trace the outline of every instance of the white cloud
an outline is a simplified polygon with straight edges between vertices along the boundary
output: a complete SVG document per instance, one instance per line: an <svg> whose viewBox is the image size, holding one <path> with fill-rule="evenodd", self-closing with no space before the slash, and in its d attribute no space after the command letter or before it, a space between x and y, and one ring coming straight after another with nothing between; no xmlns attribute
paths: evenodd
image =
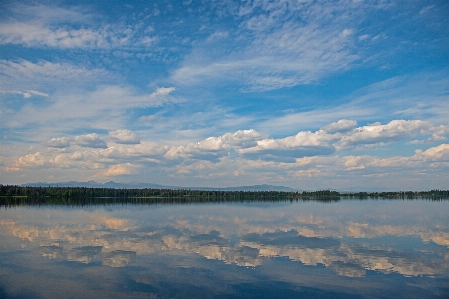
<svg viewBox="0 0 449 299"><path fill-rule="evenodd" d="M134 90L127 86L109 85L105 86L100 84L93 90L80 90L82 84L79 84L79 88L74 88L64 85L72 81L68 80L65 82L54 82L58 89L50 96L45 105L32 101L28 101L23 105L19 106L15 103L11 101L6 104L10 105L10 111L6 113L7 110L0 111L0 118L7 127L12 127L16 131L29 126L39 128L39 132L33 134L27 137L38 141L40 137L46 139L53 135L60 135L62 132L70 130L86 130L85 124L88 124L92 131L97 130L109 130L119 127L126 127L129 117L129 111L138 107L154 107L161 106L168 102L176 102L178 99L171 96L150 98L148 94L139 94ZM96 79L92 79L92 81L86 84L94 83Z"/></svg>
<svg viewBox="0 0 449 299"><path fill-rule="evenodd" d="M169 88L163 87L159 87L161 88L158 88L151 94L150 95L151 98L154 98L160 96L166 96L175 90L175 88L173 87L167 87Z"/></svg>
<svg viewBox="0 0 449 299"><path fill-rule="evenodd" d="M365 34L361 35L358 37L359 41L362 41L367 39L371 36L368 34Z"/></svg>
<svg viewBox="0 0 449 299"><path fill-rule="evenodd" d="M67 49L75 48L88 49L105 49L136 46L141 47L149 46L159 39L155 36L148 36L147 33L141 38L136 34L142 30L138 24L133 27L128 26L119 22L112 24L106 24L101 16L97 16L89 13L79 7L72 7L68 9L60 7L40 5L6 5L4 9L13 11L15 18L6 18L1 22L0 31L0 44L9 44L20 45L28 47L47 47Z"/></svg>
<svg viewBox="0 0 449 299"><path fill-rule="evenodd" d="M261 134L254 130L243 130L232 133L227 133L219 137L211 137L196 143L192 143L185 146L172 146L164 156L168 159L188 158L215 161L229 154L229 150L233 148L241 157L249 159L258 159L275 161L294 162L299 158L311 156L329 155L339 150L345 150L362 145L391 143L419 136L438 133L442 134L446 132L446 128L441 126L434 126L429 122L417 120L416 121L394 120L384 125L378 123L349 130L356 125L356 121L346 120L341 120L324 127L316 132L302 131L294 135L279 139L263 138Z"/></svg>
<svg viewBox="0 0 449 299"><path fill-rule="evenodd" d="M237 148L245 148L257 145L257 140L261 140L263 138L261 134L258 132L252 129L248 130L240 130L234 133L227 133L220 137L223 143L224 143Z"/></svg>
<svg viewBox="0 0 449 299"><path fill-rule="evenodd" d="M427 160L436 161L441 161L445 162L449 161L449 144L440 144L440 145L428 149L424 151L418 151L416 154L417 157L419 157L423 158Z"/></svg>
<svg viewBox="0 0 449 299"><path fill-rule="evenodd" d="M65 169L68 168L75 169L90 170L101 169L105 167L105 161L99 161L98 157L98 153L93 151L76 151L72 153L60 154L56 155L52 160L54 167Z"/></svg>
<svg viewBox="0 0 449 299"><path fill-rule="evenodd" d="M433 126L430 122L418 120L394 120L389 123L384 125L378 124L370 125L357 128L352 131L342 138L338 145L339 148L345 148L349 146L355 146L361 144L367 144L384 143L395 142L409 138L413 136L427 134L431 133Z"/></svg>
<svg viewBox="0 0 449 299"><path fill-rule="evenodd" d="M356 50L354 45L356 41L355 30L350 27L358 22L357 18L364 15L364 9L359 5L354 5L349 9L346 2L342 1L333 4L325 3L290 3L288 6L284 3L266 5L265 3L253 3L246 8L241 7L239 16L240 26L237 32L232 33L239 37L238 41L244 40L247 42L238 45L237 50L226 56L222 56L218 59L211 59L215 52L207 42L195 48L193 54L186 59L181 67L173 73L173 78L183 84L201 84L205 82L222 81L233 81L241 84L244 90L257 91L269 90L309 83L316 82L332 73L338 72L351 68L363 53ZM306 22L298 22L299 19Z"/></svg>
<svg viewBox="0 0 449 299"><path fill-rule="evenodd" d="M391 78L368 86L355 91L347 97L348 102L343 104L334 106L330 104L314 107L308 111L302 112L289 112L284 115L273 116L252 126L259 131L269 134L285 135L294 133L299 128L324 127L331 121L342 119L374 122L380 120L400 119L415 120L427 120L445 125L449 124L446 113L449 109L449 98L446 91L449 85L448 75L446 71L431 73L421 73ZM433 136L428 142L436 140ZM438 134L440 140L443 134Z"/></svg>
<svg viewBox="0 0 449 299"><path fill-rule="evenodd" d="M351 118L364 119L378 112L373 109L362 105L348 105L346 104L338 107L323 107L319 109L315 109L310 111L302 112L289 113L285 115L274 117L260 123L256 127L257 129L267 131L273 134L292 134L295 130L297 133L297 128L321 126L328 124L330 120Z"/></svg>
<svg viewBox="0 0 449 299"><path fill-rule="evenodd" d="M12 164L5 167L6 172L7 171L18 171L22 169L22 168L43 166L46 162L46 160L44 156L41 152L37 152L33 154L29 154L19 158L12 163Z"/></svg>
<svg viewBox="0 0 449 299"><path fill-rule="evenodd" d="M357 122L354 120L349 120L343 119L336 122L334 122L322 128L321 130L329 134L331 134L339 132L344 132L349 130L353 128L357 125Z"/></svg>
<svg viewBox="0 0 449 299"><path fill-rule="evenodd" d="M213 137L184 146L171 146L154 143L127 144L106 148L88 148L82 151L66 152L49 151L25 155L10 162L6 159L3 168L5 172L21 172L31 175L36 167L41 177L45 173L54 174L59 170L84 173L83 178L90 175L97 179L104 179L108 177L130 174L146 175L156 181L163 175L179 178L180 182L194 184L200 179L207 185L241 185L248 181L255 185L266 181L308 184L303 186L309 189L322 187L322 179L334 178L338 181L325 186L326 188L337 187L354 186L356 181L360 184L371 184L373 180L383 180L385 185L398 184L397 178L406 179L419 177L424 184L427 173L430 179L439 173L438 182L445 179L449 165L449 144L444 144L426 149L411 156L394 156L382 158L366 155L328 156L319 151L323 149L330 150L324 146L331 143L326 138L337 138L340 133L332 135L319 132L302 132L298 135L280 139L260 139L259 135L255 134L257 147L243 147L242 142L232 145L223 141L230 133L217 137ZM158 175L147 171L157 165ZM410 189L423 188L417 185L403 185ZM240 155L234 156L229 154L232 147ZM319 181L308 181L314 178Z"/></svg>
<svg viewBox="0 0 449 299"><path fill-rule="evenodd" d="M65 8L51 5L50 6L37 4L29 5L23 4L18 2L11 5L7 5L5 8L9 9L16 17L20 16L27 20L39 20L44 23L49 24L55 22L66 22L75 23L79 22L84 23L91 23L96 21L94 20L100 16L96 16L80 6L71 6L70 9Z"/></svg>
<svg viewBox="0 0 449 299"><path fill-rule="evenodd" d="M359 156L350 155L338 158L329 155L367 144L382 144L438 133L446 133L446 127L436 126L426 122L396 120L384 125L378 123L353 129L349 131L344 131L356 123L353 121L341 120L324 127L335 132L331 134L322 129L315 132L301 131L294 135L283 138L268 138L253 130L241 130L216 137L211 137L186 145L143 142L139 144L137 136L131 130L118 130L109 132L109 139L119 145L110 147L95 133L69 137L52 138L43 145L59 149L75 145L88 148L84 151L66 152L48 150L45 154L39 153L18 158L12 163L4 163L9 171L16 171L28 166L43 166L47 160L56 168L88 169L104 169L114 165L120 165L124 167L111 168L110 172L100 171L98 175L108 176L119 170L131 171L122 165L128 163L135 165L158 165L168 171L173 167L178 168L171 173L185 173L189 171L193 176L198 175L222 176L236 172L240 175L263 171L266 176L298 176L303 177L326 176L339 171L365 171L367 175L374 169L407 167L411 168L421 166L427 163L440 163L448 161L448 145L442 145L422 151L411 157L394 156L387 158L381 158L363 155ZM432 164L432 167L444 167L444 164Z"/></svg>
<svg viewBox="0 0 449 299"><path fill-rule="evenodd" d="M130 163L126 163L122 164L119 164L110 166L110 167L105 170L98 173L93 176L98 178L125 175L132 173L132 172L135 167L135 166Z"/></svg>
<svg viewBox="0 0 449 299"><path fill-rule="evenodd" d="M134 145L128 146L130 145L124 145L117 147L111 147L105 150L104 150L99 153L101 157L114 158L136 158L140 159L140 158L144 159L148 158L155 159L162 158L163 155L168 151L170 147L165 145L161 145L156 143L144 142Z"/></svg>
<svg viewBox="0 0 449 299"><path fill-rule="evenodd" d="M9 23L3 23L0 29L0 42L3 44L15 44L30 47L46 47L69 48L107 48L111 46L107 35L112 36L113 32L109 32L104 29L100 31L82 28L80 29L72 29L62 28L52 29L40 23L34 23L13 22Z"/></svg>
<svg viewBox="0 0 449 299"><path fill-rule="evenodd" d="M39 96L48 97L49 95L45 93L33 90L29 90L25 91L25 92L31 95L35 95Z"/></svg>
<svg viewBox="0 0 449 299"><path fill-rule="evenodd" d="M227 133L218 137L210 137L195 143L190 143L186 145L162 145L146 143L133 146L112 147L98 153L102 157L110 159L124 159L133 157L141 159L145 157L156 159L151 161L175 160L184 161L194 160L218 162L221 158L228 157L232 148L241 158L248 159L284 162L296 162L303 157L326 156L340 150L367 144L382 144L386 142L399 141L419 135L431 134L436 131L442 131L441 127L434 127L430 123L419 121L393 121L385 125L377 124L361 127L344 132L355 124L355 121L342 120L323 127L334 131L333 135L322 129L315 132L302 131L294 135L279 139L265 138L255 130L241 130L234 133ZM110 139L118 141L117 143L128 144L137 143L137 139L130 130L118 130L110 133ZM84 135L89 142L85 141L85 146L105 148L105 143L94 141L99 136L95 134ZM362 158L358 157L344 162L346 168L357 169L363 169L356 162Z"/></svg>
<svg viewBox="0 0 449 299"><path fill-rule="evenodd" d="M65 137L62 137L58 138L53 138L46 142L46 144L48 147L59 148L66 148L70 146L71 138Z"/></svg>
<svg viewBox="0 0 449 299"><path fill-rule="evenodd" d="M75 136L73 140L75 144L82 147L93 148L107 148L107 144L104 140L100 139L99 135L95 133L90 133L92 134L87 134L83 135Z"/></svg>
<svg viewBox="0 0 449 299"><path fill-rule="evenodd" d="M20 91L16 90L0 90L0 93L7 94L15 94L22 95L24 99L25 98L29 98L33 95L41 96L44 97L48 97L49 95L45 93L33 90Z"/></svg>
<svg viewBox="0 0 449 299"><path fill-rule="evenodd" d="M369 156L365 155L361 156L353 156L353 155L341 157L336 165L340 164L345 167L346 170L351 170L376 169L376 171L381 169L385 172L387 168L406 169L409 171L412 169L418 169L428 167L429 165L434 167L439 166L446 168L444 162L449 161L449 144L442 144L435 147L428 148L424 151L418 149L413 156L396 156L385 158L381 158L373 156ZM434 162L443 162L440 164L434 164Z"/></svg>
<svg viewBox="0 0 449 299"><path fill-rule="evenodd" d="M261 134L253 130L240 130L234 133L227 133L219 137L210 137L196 143L191 143L186 146L171 147L164 156L168 159L188 158L195 159L202 159L216 161L221 157L226 156L232 147L237 148L235 149L256 145L258 140L262 138Z"/></svg>
<svg viewBox="0 0 449 299"><path fill-rule="evenodd" d="M257 142L257 146L243 149L237 149L237 152L244 157L259 159L279 161L287 161L294 162L296 158L300 158L306 156L327 155L335 152L335 148L332 143L337 137L326 133L322 131L318 131L314 133L308 131L300 132L294 136L290 136L282 139L264 139Z"/></svg>
<svg viewBox="0 0 449 299"><path fill-rule="evenodd" d="M101 169L111 164L121 164L131 162L135 164L158 163L165 153L168 151L169 147L160 145L153 143L144 142L139 144L125 144L117 146L113 146L106 148L94 148L83 151L76 151L72 153L67 153L57 154L54 159L55 166L67 168L70 167L78 167L88 169Z"/></svg>
<svg viewBox="0 0 449 299"><path fill-rule="evenodd" d="M123 130L118 130L109 132L108 137L109 135L109 139L117 143L122 144L138 144L140 143L140 139L136 134L129 130L125 129Z"/></svg>
<svg viewBox="0 0 449 299"><path fill-rule="evenodd" d="M20 89L24 86L34 88L23 91L18 91L26 97L25 93L47 97L48 94L33 89L47 88L48 84L53 84L73 87L74 84L89 84L102 82L107 79L111 80L113 77L110 73L102 69L92 69L77 66L67 63L58 63L42 60L37 62L33 62L21 59L21 60L14 62L15 61L0 60L0 78L5 85ZM53 85L50 89L54 89Z"/></svg>
<svg viewBox="0 0 449 299"><path fill-rule="evenodd" d="M196 143L192 143L186 146L174 146L170 148L164 156L166 158L170 160L181 159L192 159L209 160L216 161L221 157L225 156L228 152L229 146L223 143L221 139L216 137L210 137L206 139Z"/></svg>

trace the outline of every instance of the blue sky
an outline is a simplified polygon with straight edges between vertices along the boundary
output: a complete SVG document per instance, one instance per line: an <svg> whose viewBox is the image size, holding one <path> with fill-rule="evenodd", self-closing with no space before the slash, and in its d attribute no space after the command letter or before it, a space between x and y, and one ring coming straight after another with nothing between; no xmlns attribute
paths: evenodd
<svg viewBox="0 0 449 299"><path fill-rule="evenodd" d="M3 1L0 5L0 183L17 184L37 181L56 182L73 180L106 182L112 180L120 182L139 181L168 185L221 187L260 184L282 185L303 189L339 188L446 189L449 175L449 29L447 1L175 1L40 1Z"/></svg>

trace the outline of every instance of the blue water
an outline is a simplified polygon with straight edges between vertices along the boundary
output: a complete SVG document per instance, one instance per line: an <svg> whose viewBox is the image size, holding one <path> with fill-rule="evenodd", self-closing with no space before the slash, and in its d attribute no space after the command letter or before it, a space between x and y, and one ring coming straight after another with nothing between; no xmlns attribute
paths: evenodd
<svg viewBox="0 0 449 299"><path fill-rule="evenodd" d="M34 206L3 207L0 211L0 298L449 298L449 201L401 200L344 200L332 203L308 202L159 205Z"/></svg>

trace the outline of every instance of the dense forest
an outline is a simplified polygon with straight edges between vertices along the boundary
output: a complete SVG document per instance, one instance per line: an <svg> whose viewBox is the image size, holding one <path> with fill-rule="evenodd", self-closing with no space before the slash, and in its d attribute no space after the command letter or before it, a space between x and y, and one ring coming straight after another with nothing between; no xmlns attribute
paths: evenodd
<svg viewBox="0 0 449 299"><path fill-rule="evenodd" d="M295 192L275 191L222 191L179 189L181 190L147 188L143 189L88 188L84 187L30 187L10 185L0 185L0 205L31 204L74 204L129 203L173 203L206 202L262 201L316 200L325 202L336 201L347 198L366 199L370 198L387 199L403 199L426 198L434 200L449 199L449 190L436 190L415 192L411 191L403 192L372 192L341 193L328 190Z"/></svg>

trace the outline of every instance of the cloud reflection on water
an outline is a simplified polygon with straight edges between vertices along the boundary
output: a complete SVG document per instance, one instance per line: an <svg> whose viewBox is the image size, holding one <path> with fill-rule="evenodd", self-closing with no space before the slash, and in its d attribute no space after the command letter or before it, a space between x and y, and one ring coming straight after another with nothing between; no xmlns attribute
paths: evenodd
<svg viewBox="0 0 449 299"><path fill-rule="evenodd" d="M0 221L3 233L8 233L21 241L27 240L30 247L38 246L43 256L49 258L64 258L70 261L86 263L100 260L105 266L122 267L131 263L136 255L157 254L169 250L179 250L236 265L254 267L262 265L266 258L285 257L305 265L323 265L343 276L363 276L367 270L375 270L384 273L394 272L408 276L443 274L449 267L449 235L447 227L433 227L426 224L410 226L388 224L348 221L337 221L338 215L333 218L328 215L306 214L303 210L301 215L285 211L270 213L263 209L255 208L244 216L232 214L233 208L224 213L219 211L228 206L214 206L218 208L190 216L177 212L163 221L153 222L150 217L158 210L147 208L148 217L142 218L143 214L127 218L110 215L103 209L82 212L78 211L73 219L70 212L54 209L48 212L56 218L69 220L70 226L63 222L49 226L44 218L31 224L26 225L14 218L14 213L9 213L11 218ZM421 241L419 246L405 250L383 241L377 244L365 241L383 236L393 236L405 238L419 237ZM41 209L34 213L42 213ZM266 218L260 217L266 214Z"/></svg>

